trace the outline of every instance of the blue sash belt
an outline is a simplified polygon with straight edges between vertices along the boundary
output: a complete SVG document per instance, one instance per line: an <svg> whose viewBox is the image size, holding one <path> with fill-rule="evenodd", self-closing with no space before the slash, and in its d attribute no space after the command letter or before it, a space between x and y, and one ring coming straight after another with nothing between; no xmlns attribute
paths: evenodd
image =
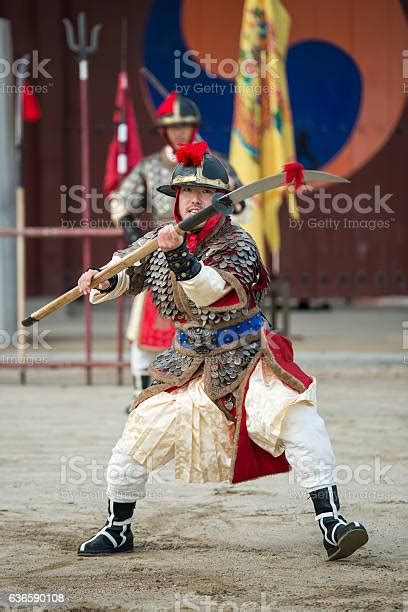
<svg viewBox="0 0 408 612"><path fill-rule="evenodd" d="M258 331L263 327L265 320L262 313L257 313L241 322L221 329L211 329L204 327L197 327L184 330L177 330L176 335L177 341L181 347L194 350L198 353L205 353L239 341L243 337L250 335Z"/></svg>

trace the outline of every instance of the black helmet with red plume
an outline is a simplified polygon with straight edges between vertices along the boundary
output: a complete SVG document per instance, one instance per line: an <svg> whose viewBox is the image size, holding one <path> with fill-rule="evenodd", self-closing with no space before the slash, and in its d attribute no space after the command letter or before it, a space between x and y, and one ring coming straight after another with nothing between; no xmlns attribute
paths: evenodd
<svg viewBox="0 0 408 612"><path fill-rule="evenodd" d="M158 191L167 195L174 197L176 196L176 188L184 186L210 188L219 191L230 191L228 172L220 160L209 152L207 143L203 141L187 144L183 144L175 153L178 163L173 172L170 180L170 184L158 187Z"/></svg>
<svg viewBox="0 0 408 612"><path fill-rule="evenodd" d="M201 122L201 116L197 105L190 99L176 92L171 92L163 101L156 111L156 117L155 128L161 128L174 127L184 125L199 126Z"/></svg>

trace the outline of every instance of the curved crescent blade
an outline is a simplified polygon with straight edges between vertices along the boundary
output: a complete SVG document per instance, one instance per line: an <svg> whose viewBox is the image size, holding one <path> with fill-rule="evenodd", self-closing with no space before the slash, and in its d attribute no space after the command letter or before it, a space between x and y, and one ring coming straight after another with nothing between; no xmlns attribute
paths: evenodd
<svg viewBox="0 0 408 612"><path fill-rule="evenodd" d="M226 194L220 198L220 202L223 198L228 199L234 203L237 203L253 196L281 186L285 184L284 173L279 173L279 174L263 178L238 188Z"/></svg>
<svg viewBox="0 0 408 612"><path fill-rule="evenodd" d="M304 173L305 183L314 182L323 182L344 183L350 183L351 181L346 178L340 176L325 172L319 171L305 170Z"/></svg>
<svg viewBox="0 0 408 612"><path fill-rule="evenodd" d="M278 174L263 178L238 188L219 198L221 202L224 198L230 200L231 202L236 203L256 195L285 185L285 176L283 172ZM314 171L306 170L304 173L305 183L316 182L324 182L351 183L348 179L329 173L318 171Z"/></svg>

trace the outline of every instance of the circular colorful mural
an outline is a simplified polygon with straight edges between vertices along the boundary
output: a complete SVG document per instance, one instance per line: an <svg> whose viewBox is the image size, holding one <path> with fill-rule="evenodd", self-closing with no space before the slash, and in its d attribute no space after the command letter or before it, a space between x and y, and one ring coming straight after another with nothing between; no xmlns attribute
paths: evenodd
<svg viewBox="0 0 408 612"><path fill-rule="evenodd" d="M369 0L345 0L335 4L317 0L306 3L302 0L284 0L284 4L292 18L289 49L287 55L287 71L298 159L308 168L321 168L347 177L367 163L389 139L396 127L406 100L403 91L402 51L406 45L407 32L404 12L398 0L390 0L373 3ZM228 152L233 103L232 81L221 76L217 70L222 60L239 58L239 35L244 0L224 0L222 11L217 0L154 0L147 25L144 46L145 64L169 90L176 88L199 104L204 119L201 133L217 151ZM216 60L210 69L216 74L213 79L202 70L194 77L194 65L208 53ZM161 97L152 91L153 103L158 106Z"/></svg>

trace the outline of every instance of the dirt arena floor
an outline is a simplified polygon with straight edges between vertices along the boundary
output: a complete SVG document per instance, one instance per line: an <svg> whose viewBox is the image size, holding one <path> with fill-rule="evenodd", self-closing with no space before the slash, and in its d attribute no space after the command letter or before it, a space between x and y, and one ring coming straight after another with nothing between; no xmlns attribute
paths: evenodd
<svg viewBox="0 0 408 612"><path fill-rule="evenodd" d="M318 377L319 408L326 421L336 451L343 514L364 524L371 536L367 545L346 561L327 563L311 503L288 474L265 478L239 485L187 485L173 480L171 464L150 478L148 498L137 504L134 553L101 558L77 558L77 544L91 536L105 521L104 471L112 448L125 423L124 407L129 397L128 387L116 387L104 374L98 373L100 386L84 387L82 373L41 371L29 385L19 386L4 371L0 392L2 441L1 448L1 564L0 605L7 610L10 594L45 594L65 602L28 604L25 609L43 610L58 607L70 610L264 610L408 610L407 554L408 550L408 477L407 427L408 389L406 364L357 365L344 359L341 366L320 366L317 354L313 373Z"/></svg>
<svg viewBox="0 0 408 612"><path fill-rule="evenodd" d="M335 445L345 515L364 522L371 536L368 545L349 559L336 563L326 563L318 529L314 523L311 503L286 474L237 485L186 485L172 480L171 465L151 479L148 499L139 503L135 528L136 552L108 558L77 558L76 545L103 524L105 517L103 473L109 453L124 424L123 407L127 399L127 389L108 386L97 388L66 386L2 386L2 425L1 466L3 487L1 504L2 558L2 604L6 606L8 593L63 593L65 609L223 609L274 609L374 610L408 609L407 556L408 486L406 429L407 383L398 370L368 368L358 371L321 372L319 388L320 410L324 416Z"/></svg>

